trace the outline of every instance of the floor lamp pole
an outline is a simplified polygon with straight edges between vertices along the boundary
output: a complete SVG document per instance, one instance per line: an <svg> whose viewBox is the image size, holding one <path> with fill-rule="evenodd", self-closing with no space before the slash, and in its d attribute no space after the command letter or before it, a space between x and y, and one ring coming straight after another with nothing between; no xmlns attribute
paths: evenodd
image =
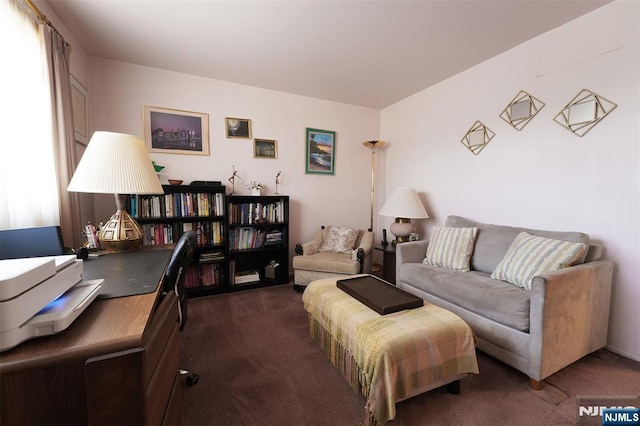
<svg viewBox="0 0 640 426"><path fill-rule="evenodd" d="M371 181L370 204L370 223L369 232L373 231L374 204L375 200L375 152L376 148L380 148L386 143L383 141L364 141L363 145L371 150Z"/></svg>

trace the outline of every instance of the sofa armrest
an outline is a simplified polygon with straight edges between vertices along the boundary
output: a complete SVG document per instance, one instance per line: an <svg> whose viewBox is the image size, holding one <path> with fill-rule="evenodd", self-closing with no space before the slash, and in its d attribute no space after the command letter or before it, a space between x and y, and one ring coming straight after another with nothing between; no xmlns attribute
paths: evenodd
<svg viewBox="0 0 640 426"><path fill-rule="evenodd" d="M426 255L426 251L428 244L428 240L423 240L419 241L416 241L400 243L396 245L396 265L398 266L404 263L421 263Z"/></svg>
<svg viewBox="0 0 640 426"><path fill-rule="evenodd" d="M421 240L419 241L415 241L400 243L396 245L396 281L401 277L400 270L401 266L406 263L421 263L425 257L428 244L428 240Z"/></svg>
<svg viewBox="0 0 640 426"><path fill-rule="evenodd" d="M609 260L599 260L558 270L535 277L532 284L530 328L529 367L533 380L542 380L580 358L606 345L613 272L613 262Z"/></svg>

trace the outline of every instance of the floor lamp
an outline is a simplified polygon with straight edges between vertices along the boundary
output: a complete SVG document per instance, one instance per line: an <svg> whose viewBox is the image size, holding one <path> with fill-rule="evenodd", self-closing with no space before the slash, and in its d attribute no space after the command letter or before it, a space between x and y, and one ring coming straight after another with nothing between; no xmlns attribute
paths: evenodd
<svg viewBox="0 0 640 426"><path fill-rule="evenodd" d="M382 148L386 143L383 141L379 141L374 140L363 142L363 146L371 150L371 181L370 204L370 224L369 231L373 231L373 225L375 194L375 155L376 149Z"/></svg>

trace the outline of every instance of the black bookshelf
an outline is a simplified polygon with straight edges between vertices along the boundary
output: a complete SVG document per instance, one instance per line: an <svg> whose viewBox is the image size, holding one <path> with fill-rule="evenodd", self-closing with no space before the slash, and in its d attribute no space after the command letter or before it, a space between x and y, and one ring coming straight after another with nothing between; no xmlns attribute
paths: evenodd
<svg viewBox="0 0 640 426"><path fill-rule="evenodd" d="M229 279L228 271L227 224L227 204L225 186L219 185L163 185L164 194L152 195L134 195L129 197L128 210L144 231L143 245L161 248L172 248L184 232L191 229L197 233L197 244L193 264L186 272L184 284L189 297L206 295L227 291Z"/></svg>
<svg viewBox="0 0 640 426"><path fill-rule="evenodd" d="M229 195L227 216L228 220L229 286L230 291L289 283L289 197L280 195L262 196L251 196Z"/></svg>

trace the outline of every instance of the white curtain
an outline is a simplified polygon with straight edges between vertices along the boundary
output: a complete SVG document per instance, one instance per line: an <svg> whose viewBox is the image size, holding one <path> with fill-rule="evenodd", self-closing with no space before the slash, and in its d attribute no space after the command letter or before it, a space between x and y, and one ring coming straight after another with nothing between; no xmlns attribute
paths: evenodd
<svg viewBox="0 0 640 426"><path fill-rule="evenodd" d="M0 54L3 59L0 69L0 144L0 229L6 229L60 224L59 188L54 161L54 144L52 138L51 98L42 28L21 0L0 0Z"/></svg>

